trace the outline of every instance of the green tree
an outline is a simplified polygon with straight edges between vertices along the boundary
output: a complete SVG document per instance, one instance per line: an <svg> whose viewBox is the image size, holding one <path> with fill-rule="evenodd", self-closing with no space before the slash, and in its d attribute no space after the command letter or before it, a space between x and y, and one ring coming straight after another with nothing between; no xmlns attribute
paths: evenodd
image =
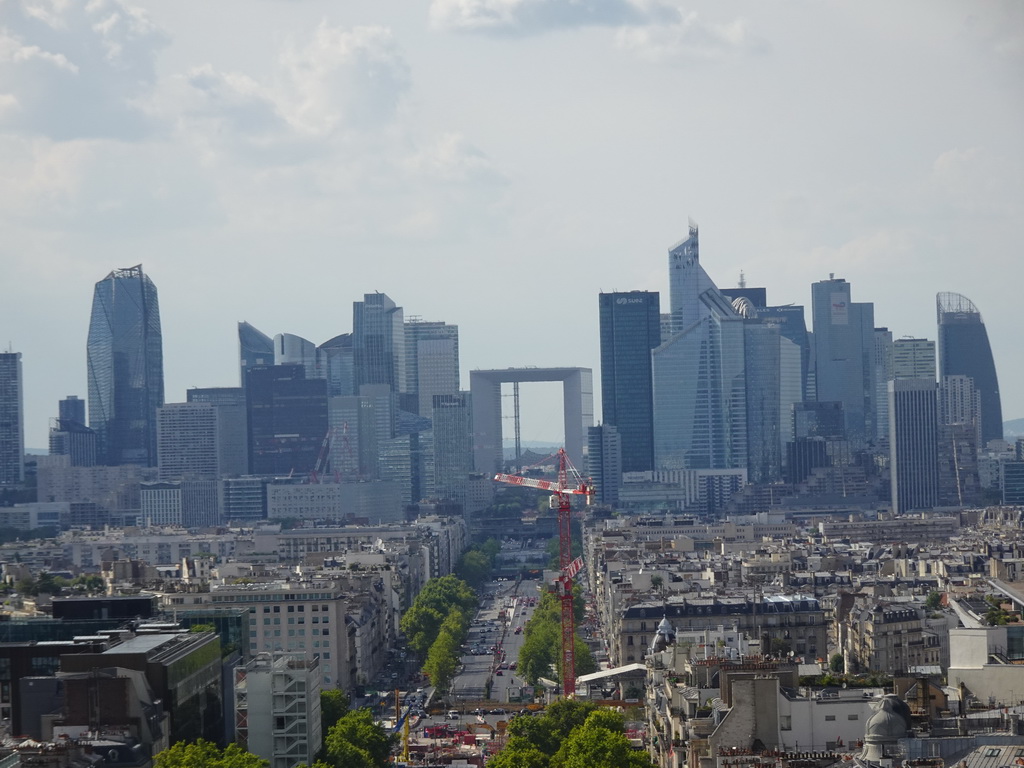
<svg viewBox="0 0 1024 768"><path fill-rule="evenodd" d="M604 726L601 721L588 718L585 723L575 728L564 741L550 762L551 768L653 768L653 764L647 755L634 750L620 727L616 730Z"/></svg>
<svg viewBox="0 0 1024 768"><path fill-rule="evenodd" d="M624 733L624 716L610 710L599 709L595 704L570 700L562 700L552 704L542 717L516 718L508 726L509 737L505 747L488 765L501 768L653 768L645 754L634 751Z"/></svg>
<svg viewBox="0 0 1024 768"><path fill-rule="evenodd" d="M492 563L485 553L477 549L471 549L462 555L455 569L456 575L472 587L477 588L486 582L490 577L492 569Z"/></svg>
<svg viewBox="0 0 1024 768"><path fill-rule="evenodd" d="M350 711L341 717L330 730L326 738L327 763L338 768L363 768L363 763L359 762L364 752L369 761L366 765L370 768L385 768L398 737L387 733L383 727L374 722L371 711L366 707L358 710Z"/></svg>
<svg viewBox="0 0 1024 768"><path fill-rule="evenodd" d="M348 696L339 689L321 690L320 698L322 734L327 735L332 727L348 712L350 704Z"/></svg>
<svg viewBox="0 0 1024 768"><path fill-rule="evenodd" d="M512 736L508 741L503 749L487 763L488 768L548 768L550 763L550 757L531 743Z"/></svg>
<svg viewBox="0 0 1024 768"><path fill-rule="evenodd" d="M937 591L931 591L926 599L925 604L926 608L930 610L937 610L941 607L942 599L942 594Z"/></svg>
<svg viewBox="0 0 1024 768"><path fill-rule="evenodd" d="M400 626L408 641L409 645L420 657L424 657L436 638L444 621L452 608L457 608L465 615L471 614L477 605L477 595L465 582L453 575L449 575L432 579L426 583L410 608L401 619Z"/></svg>
<svg viewBox="0 0 1024 768"><path fill-rule="evenodd" d="M75 578L71 583L71 587L77 590L92 593L101 591L105 589L105 583L101 576L94 574L82 574Z"/></svg>
<svg viewBox="0 0 1024 768"><path fill-rule="evenodd" d="M843 673L845 664L844 663L844 656L839 653L835 653L830 659L829 667L830 671L839 674Z"/></svg>
<svg viewBox="0 0 1024 768"><path fill-rule="evenodd" d="M269 762L244 750L236 744L229 744L223 751L213 743L201 739L195 742L179 742L156 755L154 759L154 768L267 768Z"/></svg>

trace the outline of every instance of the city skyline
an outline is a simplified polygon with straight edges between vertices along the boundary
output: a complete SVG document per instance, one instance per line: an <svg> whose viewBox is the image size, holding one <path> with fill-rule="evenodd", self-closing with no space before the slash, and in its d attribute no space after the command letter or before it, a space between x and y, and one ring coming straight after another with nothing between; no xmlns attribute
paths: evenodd
<svg viewBox="0 0 1024 768"><path fill-rule="evenodd" d="M526 3L384 2L221 3L209 8L112 1L97 4L3 5L0 20L13 55L0 61L0 213L0 273L9 289L0 303L0 340L23 357L26 447L42 450L60 398L86 395L85 345L91 283L111 269L143 262L161 291L167 402L184 402L188 387L237 386L237 322L318 341L351 331L351 304L369 292L384 291L411 316L458 325L462 381L473 368L584 366L599 371L598 293L639 290L669 293L663 255L687 233L688 214L702 225L702 266L723 290L740 280L768 288L771 305L810 304L810 285L833 273L853 284L857 301L875 304L875 324L900 337L936 339L934 296L956 290L978 305L991 341L1005 419L1024 417L1024 360L1015 352L1017 211L1024 205L1021 84L1023 10L1011 3L851 3L796 8L620 0L595 7L551 0ZM559 440L558 396L541 386L523 388L524 439ZM242 40L227 33L243 14L248 28Z"/></svg>

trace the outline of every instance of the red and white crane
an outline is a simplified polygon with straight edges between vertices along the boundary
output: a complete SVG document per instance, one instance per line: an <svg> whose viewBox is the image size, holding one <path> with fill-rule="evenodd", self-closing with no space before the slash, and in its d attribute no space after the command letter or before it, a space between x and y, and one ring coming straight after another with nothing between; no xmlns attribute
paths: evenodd
<svg viewBox="0 0 1024 768"><path fill-rule="evenodd" d="M561 628L562 680L563 696L569 698L575 696L575 633L573 609L573 578L583 566L582 558L571 559L571 499L573 495L583 495L588 505L593 489L572 464L564 450L557 451L558 465L557 481L545 481L518 475L496 474L494 480L508 484L535 488L551 492L550 507L558 510L559 544L559 560L560 574L555 583L561 606Z"/></svg>

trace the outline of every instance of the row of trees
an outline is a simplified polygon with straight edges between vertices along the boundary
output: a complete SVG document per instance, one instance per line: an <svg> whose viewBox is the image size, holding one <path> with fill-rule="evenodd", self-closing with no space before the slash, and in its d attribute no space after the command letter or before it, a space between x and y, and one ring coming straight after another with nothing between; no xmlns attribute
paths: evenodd
<svg viewBox="0 0 1024 768"><path fill-rule="evenodd" d="M524 640L518 655L518 673L535 686L539 677L548 677L552 674L551 669L555 665L557 679L561 679L561 609L559 601L553 592L545 592L541 597L537 607L524 629ZM577 676L596 671L597 665L587 645L577 636L575 640L575 672ZM581 621L585 613L585 608L581 590L577 584L574 590L574 615L577 623Z"/></svg>
<svg viewBox="0 0 1024 768"><path fill-rule="evenodd" d="M367 708L350 711L347 697L338 690L321 692L321 715L324 737L324 744L320 755L310 768L386 768L398 738L374 722L371 711ZM268 768L268 761L231 744L222 750L210 741L200 740L195 742L180 742L155 756L154 768Z"/></svg>
<svg viewBox="0 0 1024 768"><path fill-rule="evenodd" d="M407 639L409 647L424 661L423 669L436 689L442 693L447 690L457 670L461 645L465 642L470 622L478 603L476 592L465 582L452 574L429 580L402 619L400 626Z"/></svg>
<svg viewBox="0 0 1024 768"><path fill-rule="evenodd" d="M455 574L473 588L478 589L490 580L496 564L497 555L500 551L501 545L497 539L491 537L482 544L476 544L463 554L455 568Z"/></svg>
<svg viewBox="0 0 1024 768"><path fill-rule="evenodd" d="M60 594L66 586L76 592L89 593L105 590L104 580L99 575L91 574L84 574L69 580L44 571L36 579L24 578L17 581L14 586L14 590L22 595L35 596L41 594Z"/></svg>
<svg viewBox="0 0 1024 768"><path fill-rule="evenodd" d="M617 712L598 708L594 703L571 700L561 700L551 704L543 716L515 718L508 726L509 737L505 747L488 764L489 768L653 768L653 764L645 753L634 750L624 732L624 717Z"/></svg>

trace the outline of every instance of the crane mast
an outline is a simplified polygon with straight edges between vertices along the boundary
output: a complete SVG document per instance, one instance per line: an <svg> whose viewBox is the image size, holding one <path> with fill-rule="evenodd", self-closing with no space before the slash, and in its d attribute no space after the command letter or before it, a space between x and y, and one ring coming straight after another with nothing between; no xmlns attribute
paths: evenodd
<svg viewBox="0 0 1024 768"><path fill-rule="evenodd" d="M571 540L571 495L584 495L589 505L592 489L570 462L563 448L557 452L558 464L557 480L553 482L515 475L497 474L494 479L500 482L551 491L550 506L558 511L559 551L559 575L554 584L561 608L561 652L563 697L569 698L575 695L575 633L573 603L573 578L582 566L582 558L572 559ZM575 482L575 488L569 485L570 472Z"/></svg>

